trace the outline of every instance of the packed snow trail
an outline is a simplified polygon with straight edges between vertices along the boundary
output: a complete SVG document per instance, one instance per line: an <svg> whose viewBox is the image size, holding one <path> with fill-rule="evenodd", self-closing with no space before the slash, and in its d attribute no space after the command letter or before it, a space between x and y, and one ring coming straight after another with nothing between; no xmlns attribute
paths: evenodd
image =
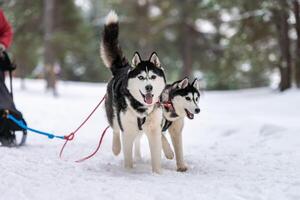
<svg viewBox="0 0 300 200"><path fill-rule="evenodd" d="M107 124L103 108L99 109L91 120L77 135L74 141L70 142L66 148L62 161L58 156L63 140L50 140L45 137L29 133L27 145L21 148L0 148L0 199L6 200L83 199L117 199L140 199L171 199L238 200L247 199L263 200L267 199L274 200L300 200L300 91L293 90L282 94L266 89L259 89L225 92L207 92L201 97L200 102L201 113L192 120L186 120L183 134L185 159L190 169L185 173L176 172L175 160L162 159L163 175L151 174L151 168L149 150L146 137L143 141L143 161L136 161L133 170L125 170L122 162L123 158L122 154L117 157L113 156L111 149L111 130L109 130L98 153L91 159L79 164L74 161L87 155L95 149L101 133ZM18 88L18 80L15 84L15 101L19 110L23 112L25 118L30 126L62 135L70 134L98 102L105 93L105 84L96 84L63 82L59 84L60 98L55 98L44 92L44 83L38 80L27 80L27 90L21 92Z"/></svg>

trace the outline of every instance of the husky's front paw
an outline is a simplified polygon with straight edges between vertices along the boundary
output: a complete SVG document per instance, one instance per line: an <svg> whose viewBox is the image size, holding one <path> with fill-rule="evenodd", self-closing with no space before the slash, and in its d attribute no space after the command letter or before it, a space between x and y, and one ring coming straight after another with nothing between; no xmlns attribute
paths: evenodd
<svg viewBox="0 0 300 200"><path fill-rule="evenodd" d="M162 174L162 170L160 169L152 169L152 172L158 174Z"/></svg>
<svg viewBox="0 0 300 200"><path fill-rule="evenodd" d="M178 166L177 169L178 172L186 172L188 169L189 168L185 165L180 165L182 166Z"/></svg>

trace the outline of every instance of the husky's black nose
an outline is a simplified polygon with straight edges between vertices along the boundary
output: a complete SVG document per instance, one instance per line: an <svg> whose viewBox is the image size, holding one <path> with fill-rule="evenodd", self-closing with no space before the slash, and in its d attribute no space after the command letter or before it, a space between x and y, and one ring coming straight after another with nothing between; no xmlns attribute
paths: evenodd
<svg viewBox="0 0 300 200"><path fill-rule="evenodd" d="M152 85L147 85L145 86L146 92L151 92L153 89Z"/></svg>
<svg viewBox="0 0 300 200"><path fill-rule="evenodd" d="M196 107L195 112L197 115L200 111L200 109L198 108L197 109Z"/></svg>

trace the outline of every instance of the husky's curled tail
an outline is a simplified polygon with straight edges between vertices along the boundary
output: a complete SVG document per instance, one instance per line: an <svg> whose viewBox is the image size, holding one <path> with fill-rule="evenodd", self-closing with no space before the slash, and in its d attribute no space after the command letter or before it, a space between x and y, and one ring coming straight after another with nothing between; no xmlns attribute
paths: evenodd
<svg viewBox="0 0 300 200"><path fill-rule="evenodd" d="M106 17L105 22L104 30L103 32L100 50L100 54L103 61L106 67L111 69L113 75L117 74L117 70L128 65L128 63L127 59L123 56L122 51L119 45L118 38L119 29L118 18L117 14L112 10L109 13Z"/></svg>

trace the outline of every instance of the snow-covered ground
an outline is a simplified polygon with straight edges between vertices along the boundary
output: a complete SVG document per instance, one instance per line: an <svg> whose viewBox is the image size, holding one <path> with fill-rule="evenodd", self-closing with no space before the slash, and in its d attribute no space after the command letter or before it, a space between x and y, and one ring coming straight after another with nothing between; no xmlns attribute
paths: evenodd
<svg viewBox="0 0 300 200"><path fill-rule="evenodd" d="M240 200L244 199L267 200L300 200L300 91L292 90L282 94L266 89L249 90L226 92L207 92L201 97L200 105L202 112L193 120L186 120L186 125L184 129L184 145L185 159L189 166L189 170L185 173L176 173L175 160L170 161L163 158L163 174L159 175L151 173L149 150L146 139L143 140L143 149L144 159L135 163L134 170L124 170L122 163L122 154L118 157L113 156L111 149L111 130L109 130L104 140L103 145L97 155L91 159L79 164L73 161L91 153L97 145L100 133L107 124L104 115L103 109L99 110L85 128L80 131L74 141L68 144L62 161L58 156L63 141L58 139L50 140L30 132L27 145L21 148L0 148L0 199L7 200L26 199L30 200L57 199L128 199L132 200L137 199L169 199ZM60 97L55 99L51 95L44 92L44 86L41 81L27 81L27 90L21 91L18 87L18 80L15 85L15 101L18 107L23 113L29 125L35 128L45 130L64 135L72 131L101 99L105 91L105 84L96 84L64 82L59 84Z"/></svg>

